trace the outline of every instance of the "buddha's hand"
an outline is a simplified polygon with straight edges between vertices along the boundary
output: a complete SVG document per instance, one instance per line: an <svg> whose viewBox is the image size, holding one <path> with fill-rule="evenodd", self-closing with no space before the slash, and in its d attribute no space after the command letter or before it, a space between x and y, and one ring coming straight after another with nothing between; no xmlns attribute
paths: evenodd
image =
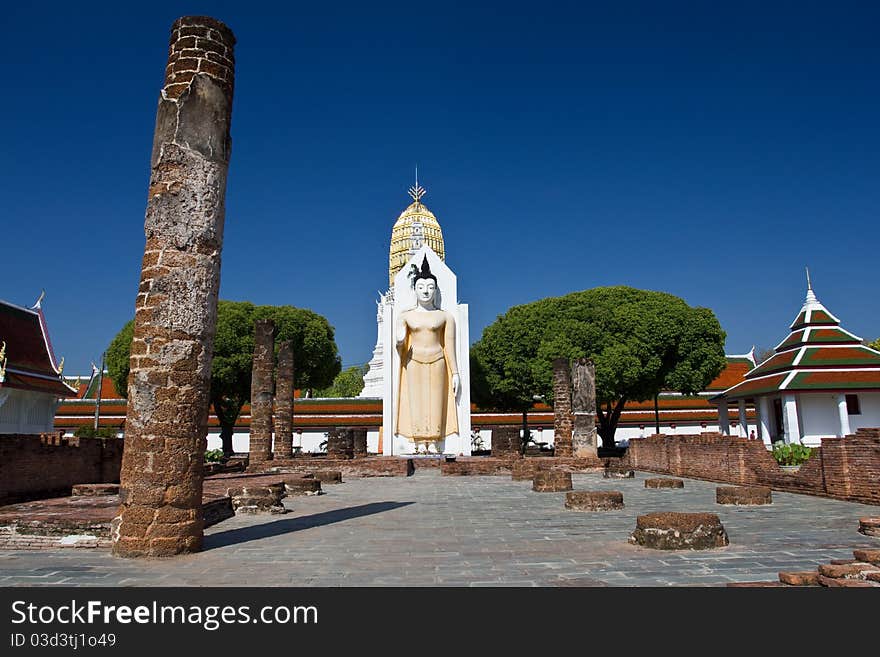
<svg viewBox="0 0 880 657"><path fill-rule="evenodd" d="M456 373L452 375L452 385L454 397L458 397L460 386L460 375Z"/></svg>
<svg viewBox="0 0 880 657"><path fill-rule="evenodd" d="M395 322L395 340L398 345L402 344L406 337L406 325L404 321L400 319Z"/></svg>

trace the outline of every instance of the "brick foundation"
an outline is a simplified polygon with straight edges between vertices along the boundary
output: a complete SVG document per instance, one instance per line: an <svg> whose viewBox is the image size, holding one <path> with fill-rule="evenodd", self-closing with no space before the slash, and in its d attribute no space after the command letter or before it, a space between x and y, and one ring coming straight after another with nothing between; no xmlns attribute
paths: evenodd
<svg viewBox="0 0 880 657"><path fill-rule="evenodd" d="M760 485L783 491L816 495L880 506L880 428L862 429L844 438L824 438L809 460L795 473L782 471L762 442L714 433L705 433L698 436L674 436L658 435L630 440L624 462L634 469L739 485Z"/></svg>
<svg viewBox="0 0 880 657"><path fill-rule="evenodd" d="M112 482L119 482L124 441L117 439L89 438L61 438L57 433L39 435L0 435L0 466L2 470L0 477L0 506L30 500L70 495L73 485Z"/></svg>

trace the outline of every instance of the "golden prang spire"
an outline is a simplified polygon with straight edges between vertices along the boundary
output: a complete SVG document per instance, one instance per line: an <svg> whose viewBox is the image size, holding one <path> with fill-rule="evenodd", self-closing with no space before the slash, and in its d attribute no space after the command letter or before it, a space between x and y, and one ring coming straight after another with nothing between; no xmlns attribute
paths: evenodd
<svg viewBox="0 0 880 657"><path fill-rule="evenodd" d="M442 260L446 260L442 232L439 223L434 215L421 201L428 191L419 184L418 177L418 170L416 166L416 177L415 184L409 188L408 192L413 201L399 216L392 230L389 257L389 286L393 286L394 276L400 271L415 252L424 244L430 246Z"/></svg>

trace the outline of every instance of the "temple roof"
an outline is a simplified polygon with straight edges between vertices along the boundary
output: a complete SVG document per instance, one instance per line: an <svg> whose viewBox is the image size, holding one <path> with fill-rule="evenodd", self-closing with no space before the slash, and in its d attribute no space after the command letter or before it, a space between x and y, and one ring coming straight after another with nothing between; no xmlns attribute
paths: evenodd
<svg viewBox="0 0 880 657"><path fill-rule="evenodd" d="M63 397L69 397L75 390L64 382L50 342L44 316L39 301L31 308L25 308L0 300L0 388L13 388L35 392L48 393Z"/></svg>
<svg viewBox="0 0 880 657"><path fill-rule="evenodd" d="M774 354L747 373L743 382L714 397L713 401L741 399L769 394L780 391L880 390L880 352L863 345L860 337L842 328L839 319L829 312L817 298L808 279L808 288L805 302L791 326L789 335L776 346Z"/></svg>

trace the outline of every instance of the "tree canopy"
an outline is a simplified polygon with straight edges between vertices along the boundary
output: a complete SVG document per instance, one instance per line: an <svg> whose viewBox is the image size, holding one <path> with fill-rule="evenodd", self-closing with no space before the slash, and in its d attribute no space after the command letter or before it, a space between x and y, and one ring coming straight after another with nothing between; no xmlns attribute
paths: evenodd
<svg viewBox="0 0 880 657"><path fill-rule="evenodd" d="M332 385L326 388L320 389L315 391L315 396L329 398L350 398L357 397L364 388L364 380L363 378L366 373L367 367L363 366L351 366L340 372L334 380Z"/></svg>
<svg viewBox="0 0 880 657"><path fill-rule="evenodd" d="M314 389L330 385L341 369L341 362L335 341L333 328L324 317L309 310L288 306L256 306L249 302L219 301L218 314L211 375L211 401L221 426L225 452L232 452L231 441L234 426L243 405L249 401L254 343L254 320L270 318L274 320L276 329L276 344L288 340L293 342L295 387L301 389ZM133 335L133 320L124 326L111 343L107 352L108 370L119 393L126 397L130 348Z"/></svg>
<svg viewBox="0 0 880 657"><path fill-rule="evenodd" d="M472 349L472 371L477 372L471 393L478 404L506 410L527 410L535 396L552 402L552 361L556 358L592 357L596 367L596 391L600 434L606 446L613 446L614 434L625 402L651 400L662 388L695 395L725 368L724 341L726 336L714 314L707 308L691 307L681 299L669 294L619 286L593 289L538 301L511 308L488 327Z"/></svg>

